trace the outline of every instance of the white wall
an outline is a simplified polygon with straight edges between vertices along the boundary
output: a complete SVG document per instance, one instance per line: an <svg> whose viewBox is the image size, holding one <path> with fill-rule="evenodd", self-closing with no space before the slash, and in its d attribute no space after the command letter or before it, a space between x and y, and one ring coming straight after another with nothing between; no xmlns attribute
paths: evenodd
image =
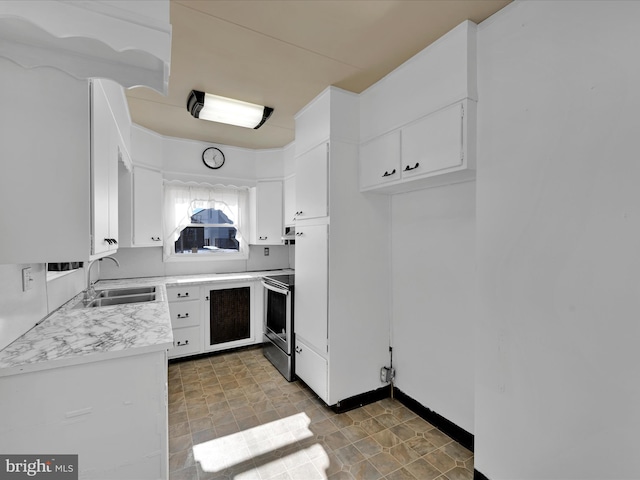
<svg viewBox="0 0 640 480"><path fill-rule="evenodd" d="M290 268L290 253L295 247L280 245L269 245L269 256L264 256L264 245L250 245L249 258L244 260L188 262L163 262L162 247L128 248L120 248L116 254L112 256L119 260L120 268L111 262L102 262L100 270L100 279L109 279L145 277L221 273L268 270Z"/></svg>
<svg viewBox="0 0 640 480"><path fill-rule="evenodd" d="M412 398L470 432L474 431L474 410L473 327L476 314L475 255L475 181L392 196L391 251L393 305L392 338L397 387Z"/></svg>
<svg viewBox="0 0 640 480"><path fill-rule="evenodd" d="M251 186L255 185L256 175L256 151L244 148L221 145L214 145L222 150L225 156L225 163L220 169L214 170L205 166L202 160L202 153L210 144L190 140L171 137L162 137L163 163L163 178L191 181L241 186L247 185Z"/></svg>
<svg viewBox="0 0 640 480"><path fill-rule="evenodd" d="M639 441L640 421L640 383L638 379L640 324L640 254L640 164L638 157L640 63L638 59L640 2L584 1L516 2L482 24L478 32L479 147L477 193L479 315L476 332L475 468L493 480L590 479L640 479Z"/></svg>
<svg viewBox="0 0 640 480"><path fill-rule="evenodd" d="M0 350L5 347L32 327L47 314L46 282L44 264L0 264ZM33 280L31 289L23 293L22 284L22 269L30 267Z"/></svg>

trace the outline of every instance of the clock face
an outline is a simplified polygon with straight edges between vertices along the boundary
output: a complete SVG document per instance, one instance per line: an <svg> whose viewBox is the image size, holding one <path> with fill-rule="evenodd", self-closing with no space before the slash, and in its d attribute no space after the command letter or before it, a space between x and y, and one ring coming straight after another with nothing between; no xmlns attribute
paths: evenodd
<svg viewBox="0 0 640 480"><path fill-rule="evenodd" d="M219 149L215 147L210 147L205 149L202 155L203 163L208 167L213 169L217 169L221 167L225 162L225 158L223 152Z"/></svg>

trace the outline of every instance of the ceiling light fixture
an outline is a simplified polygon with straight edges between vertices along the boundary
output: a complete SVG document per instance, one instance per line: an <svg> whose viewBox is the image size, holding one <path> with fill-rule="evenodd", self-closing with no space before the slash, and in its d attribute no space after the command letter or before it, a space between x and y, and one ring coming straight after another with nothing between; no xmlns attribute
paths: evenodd
<svg viewBox="0 0 640 480"><path fill-rule="evenodd" d="M274 109L272 108L232 99L194 90L188 95L187 108L193 117L201 119L250 128L257 129L262 126L272 113Z"/></svg>

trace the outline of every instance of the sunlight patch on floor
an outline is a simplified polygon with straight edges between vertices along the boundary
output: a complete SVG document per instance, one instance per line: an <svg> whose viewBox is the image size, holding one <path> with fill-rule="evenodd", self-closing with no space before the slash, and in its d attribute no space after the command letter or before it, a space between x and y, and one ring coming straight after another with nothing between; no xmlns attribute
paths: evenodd
<svg viewBox="0 0 640 480"><path fill-rule="evenodd" d="M270 454L275 451L295 444L299 441L314 437L309 427L310 420L306 413L302 412L297 414L236 433L194 445L193 452L195 461L199 463L202 470L206 472L219 472L228 468L242 467L242 463L247 464L247 471L254 468L252 461L260 464L260 470L283 471L295 467L298 462L315 459L314 464L320 466L329 462L328 456L322 447L316 444L296 450L290 453L274 459Z"/></svg>

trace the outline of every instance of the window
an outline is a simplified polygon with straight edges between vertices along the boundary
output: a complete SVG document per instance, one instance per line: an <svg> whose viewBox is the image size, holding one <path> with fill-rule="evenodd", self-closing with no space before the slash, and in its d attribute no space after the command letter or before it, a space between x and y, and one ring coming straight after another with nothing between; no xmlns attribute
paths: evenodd
<svg viewBox="0 0 640 480"><path fill-rule="evenodd" d="M248 192L247 188L188 184L180 182L170 182L165 185L165 206L164 210L165 224L165 240L164 245L165 259L246 258L248 253L246 225L248 218L247 210Z"/></svg>

